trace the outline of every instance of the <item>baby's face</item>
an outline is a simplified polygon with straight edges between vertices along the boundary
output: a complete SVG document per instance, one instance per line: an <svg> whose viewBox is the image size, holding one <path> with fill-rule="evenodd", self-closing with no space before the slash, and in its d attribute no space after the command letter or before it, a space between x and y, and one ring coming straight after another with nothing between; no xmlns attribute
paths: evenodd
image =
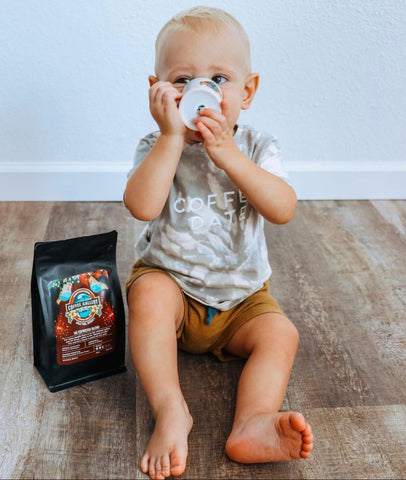
<svg viewBox="0 0 406 480"><path fill-rule="evenodd" d="M185 29L167 31L157 52L156 65L156 73L158 80L171 82L175 87L182 91L186 82L194 78L201 77L210 78L220 86L223 94L223 102L228 106L222 111L228 121L229 127L233 128L239 118L240 110L248 108L249 104L244 100L247 95L245 85L250 74L247 47L236 32L226 29L218 33L195 32ZM190 141L201 141L200 133L189 130L187 133Z"/></svg>

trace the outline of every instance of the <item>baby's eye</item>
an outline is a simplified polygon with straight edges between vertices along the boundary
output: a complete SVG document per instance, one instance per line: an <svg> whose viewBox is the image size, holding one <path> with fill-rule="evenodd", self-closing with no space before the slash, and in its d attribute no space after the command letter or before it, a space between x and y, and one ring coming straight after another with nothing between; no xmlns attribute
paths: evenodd
<svg viewBox="0 0 406 480"><path fill-rule="evenodd" d="M176 79L174 83L177 84L185 84L189 82L190 80L190 78L185 77L181 77L177 79Z"/></svg>
<svg viewBox="0 0 406 480"><path fill-rule="evenodd" d="M217 75L212 77L212 81L213 81L217 84L222 84L226 82L227 82L227 78L221 75Z"/></svg>

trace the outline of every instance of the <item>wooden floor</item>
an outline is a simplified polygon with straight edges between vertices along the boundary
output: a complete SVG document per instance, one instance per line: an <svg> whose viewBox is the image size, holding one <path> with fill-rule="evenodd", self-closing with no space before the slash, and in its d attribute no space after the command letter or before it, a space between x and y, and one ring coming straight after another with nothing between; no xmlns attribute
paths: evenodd
<svg viewBox="0 0 406 480"><path fill-rule="evenodd" d="M181 384L195 422L190 438L189 463L183 479L345 479L406 478L406 201L304 201L299 203L296 216L288 226L266 226L273 271L271 290L300 331L301 342L282 409L301 410L312 425L315 436L315 449L311 459L275 464L238 465L224 456L224 444L231 426L237 382L243 363L222 364L209 355L195 356L179 353ZM137 381L127 349L128 372L56 393L50 393L33 367L30 298L30 280L34 242L71 237L118 229L118 268L123 286L134 259L133 244L138 228L120 203L0 203L0 257L1 265L0 288L0 478L127 479L146 478L138 469L139 460L153 427L151 415L143 392Z"/></svg>

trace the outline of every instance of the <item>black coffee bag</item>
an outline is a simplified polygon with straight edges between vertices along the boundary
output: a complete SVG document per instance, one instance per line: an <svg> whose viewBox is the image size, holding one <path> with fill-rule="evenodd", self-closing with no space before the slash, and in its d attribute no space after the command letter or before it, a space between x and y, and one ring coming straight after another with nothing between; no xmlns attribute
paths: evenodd
<svg viewBox="0 0 406 480"><path fill-rule="evenodd" d="M117 373L125 371L125 318L123 300L116 265L116 253L117 231L57 241L35 243L31 288L34 357L34 364L51 392L56 391Z"/></svg>

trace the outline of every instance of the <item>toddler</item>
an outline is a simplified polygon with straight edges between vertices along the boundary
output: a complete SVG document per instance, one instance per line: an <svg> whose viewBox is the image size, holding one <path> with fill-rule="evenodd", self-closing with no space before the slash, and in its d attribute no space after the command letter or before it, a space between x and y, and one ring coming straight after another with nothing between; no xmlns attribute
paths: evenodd
<svg viewBox="0 0 406 480"><path fill-rule="evenodd" d="M135 265L126 286L129 309L129 343L135 368L148 398L155 420L155 428L141 461L141 470L155 480L182 474L186 469L187 439L193 422L179 384L177 368L177 348L193 353L211 352L222 361L238 358L247 359L240 378L233 426L224 450L229 458L240 463L275 462L309 457L313 446L311 428L299 412L279 412L286 390L299 339L297 330L268 291L271 271L263 229L264 219L276 224L286 223L293 217L296 206L296 193L286 180L275 139L267 134L237 123L240 111L249 108L258 87L259 75L251 72L249 40L241 25L229 14L217 8L195 7L176 15L163 27L156 40L155 75L149 77L150 112L160 128L140 141L124 195L125 205L136 219L148 222L135 246L140 259ZM182 122L178 107L185 83L196 77L210 78L220 86L223 96L221 111L202 107L194 120L198 130L188 129Z"/></svg>

